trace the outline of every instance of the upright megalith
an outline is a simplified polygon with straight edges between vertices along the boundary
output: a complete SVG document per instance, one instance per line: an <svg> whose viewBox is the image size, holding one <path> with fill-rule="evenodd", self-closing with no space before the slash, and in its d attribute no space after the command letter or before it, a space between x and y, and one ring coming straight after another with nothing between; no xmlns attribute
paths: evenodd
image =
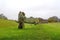
<svg viewBox="0 0 60 40"><path fill-rule="evenodd" d="M24 25L25 15L25 13L20 11L18 15L18 23L19 21L18 29L23 29Z"/></svg>

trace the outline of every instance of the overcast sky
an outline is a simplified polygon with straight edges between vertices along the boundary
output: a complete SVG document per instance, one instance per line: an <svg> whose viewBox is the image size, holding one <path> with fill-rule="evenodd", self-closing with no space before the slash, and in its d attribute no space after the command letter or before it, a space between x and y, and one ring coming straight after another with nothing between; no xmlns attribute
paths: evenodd
<svg viewBox="0 0 60 40"><path fill-rule="evenodd" d="M21 11L25 12L26 16L29 17L31 16L36 17L41 17L45 19L46 19L52 16L56 16L60 18L60 0L0 0L0 15L2 13L10 19L16 19L17 21L19 11Z"/></svg>

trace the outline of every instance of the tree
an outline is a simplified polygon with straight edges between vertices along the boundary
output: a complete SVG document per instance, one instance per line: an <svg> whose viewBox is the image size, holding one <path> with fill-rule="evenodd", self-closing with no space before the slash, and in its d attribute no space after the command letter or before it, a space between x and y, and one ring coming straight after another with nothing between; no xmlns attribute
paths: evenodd
<svg viewBox="0 0 60 40"><path fill-rule="evenodd" d="M41 22L45 19L41 18L38 18L40 23L43 23Z"/></svg>
<svg viewBox="0 0 60 40"><path fill-rule="evenodd" d="M7 18L4 14L0 14L0 19L7 19Z"/></svg>
<svg viewBox="0 0 60 40"><path fill-rule="evenodd" d="M39 23L39 18L35 18L34 21L34 23L35 25Z"/></svg>
<svg viewBox="0 0 60 40"><path fill-rule="evenodd" d="M24 21L26 17L25 18L25 13L20 11L18 15L18 20L19 24L18 28L21 29L24 27Z"/></svg>
<svg viewBox="0 0 60 40"><path fill-rule="evenodd" d="M48 17L48 22L58 22L59 21L58 17L54 16L49 18Z"/></svg>

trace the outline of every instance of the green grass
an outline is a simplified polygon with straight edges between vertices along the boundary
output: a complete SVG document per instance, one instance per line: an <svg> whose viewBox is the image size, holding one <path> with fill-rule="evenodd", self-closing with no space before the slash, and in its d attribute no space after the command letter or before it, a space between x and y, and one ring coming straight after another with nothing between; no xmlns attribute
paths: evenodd
<svg viewBox="0 0 60 40"><path fill-rule="evenodd" d="M43 24L43 27L46 32L50 35L52 40L60 40L60 23L51 23L47 24Z"/></svg>
<svg viewBox="0 0 60 40"><path fill-rule="evenodd" d="M25 26L24 29L18 29L18 24L16 22L7 20L0 19L0 40L60 40L60 23L56 23L42 24L35 25L33 24L26 24L25 22Z"/></svg>

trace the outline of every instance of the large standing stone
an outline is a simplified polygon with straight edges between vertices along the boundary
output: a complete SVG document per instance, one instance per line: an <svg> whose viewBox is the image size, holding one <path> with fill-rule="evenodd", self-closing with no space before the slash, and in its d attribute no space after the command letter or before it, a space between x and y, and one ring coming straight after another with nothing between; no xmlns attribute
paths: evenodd
<svg viewBox="0 0 60 40"><path fill-rule="evenodd" d="M18 20L19 24L18 28L21 29L25 26L24 25L25 13L23 12L19 12L18 16Z"/></svg>

